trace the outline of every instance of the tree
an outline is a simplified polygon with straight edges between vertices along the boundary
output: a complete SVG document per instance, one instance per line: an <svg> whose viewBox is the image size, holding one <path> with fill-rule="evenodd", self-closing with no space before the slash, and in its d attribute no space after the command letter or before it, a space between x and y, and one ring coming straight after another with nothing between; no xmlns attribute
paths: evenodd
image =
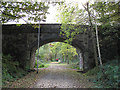
<svg viewBox="0 0 120 90"><path fill-rule="evenodd" d="M58 42L53 42L52 45L53 46L49 49L51 50L53 55L54 55L54 59L55 61L58 57L57 58L60 48L60 43Z"/></svg>
<svg viewBox="0 0 120 90"><path fill-rule="evenodd" d="M41 46L39 50L40 54L39 52L39 55L38 54L38 50L36 50L36 56L39 56L40 56L40 60L44 61L47 62L45 61L50 61L51 59L51 53L53 52L51 52L49 44L48 44Z"/></svg>
<svg viewBox="0 0 120 90"><path fill-rule="evenodd" d="M97 67L98 65L97 53L96 44L95 40L96 42L95 37L95 33L93 27L92 19L90 18L92 18L90 10L89 2L87 2L85 6L84 4L83 6L87 12L88 14L88 18L90 26L90 32L92 37L92 41L94 50L94 57L96 64ZM102 64L102 63L101 62L101 64Z"/></svg>
<svg viewBox="0 0 120 90"><path fill-rule="evenodd" d="M64 61L67 61L68 65L70 60L72 61L74 58L74 56L78 55L76 51L76 50L77 49L72 46L66 43L62 43L61 48L59 52L60 53L64 56Z"/></svg>
<svg viewBox="0 0 120 90"><path fill-rule="evenodd" d="M115 23L119 23L120 18L119 15L119 5L120 1L116 2L111 2L107 1L109 2L96 2L90 6L95 10L96 14L97 18L98 17L97 19L98 21L101 25L105 25L110 24L111 25Z"/></svg>
<svg viewBox="0 0 120 90"><path fill-rule="evenodd" d="M79 10L78 5L77 3L73 3L75 4L71 3L67 4L65 2L63 3L58 7L58 11L61 13L57 15L58 17L58 18L62 24L61 27L61 33L60 31L61 37L62 35L65 39L65 42L69 43L70 45L72 41L78 33L82 32L83 30L80 26L78 22L77 24L77 17L79 16L79 12L82 12L82 10Z"/></svg>
<svg viewBox="0 0 120 90"><path fill-rule="evenodd" d="M66 37L65 40L66 38L66 42L71 43L75 36L77 34L81 32L86 31L85 29L81 29L79 26L82 24L83 25L89 25L90 27L90 33L92 34L90 34L92 38L92 40L94 51L94 56L96 64L97 67L98 64L96 48L95 36L92 22L91 15L90 11L89 10L90 8L88 4L86 4L87 6L84 5L84 8L86 9L80 9L78 8L78 4L75 4L71 3L67 5L65 2L60 8L60 13L61 11L60 15L60 19L62 24L61 27L61 33L59 33ZM72 31L74 32L71 32Z"/></svg>
<svg viewBox="0 0 120 90"><path fill-rule="evenodd" d="M118 59L119 54L118 54L120 50L119 43L120 39L119 38L119 23L120 25L119 20L120 20L119 13L119 5L120 1L116 2L96 2L90 6L95 10L97 18L95 19L97 19L97 23L101 25L99 32L101 33L100 44L102 51L103 55L102 53L102 56L104 60L105 63L109 58L109 60L112 59L116 58Z"/></svg>
<svg viewBox="0 0 120 90"><path fill-rule="evenodd" d="M10 21L14 21L19 22L19 19L22 19L26 22L29 23L28 21L32 21L36 22L41 20L46 19L46 14L48 14L48 11L47 13L49 6L48 8L48 3L44 2L27 2L29 1L25 2L3 2L5 1L1 2L1 10L0 10L2 13L2 23L6 23ZM23 19L25 18L27 18L27 20Z"/></svg>
<svg viewBox="0 0 120 90"><path fill-rule="evenodd" d="M83 70L83 59L82 54L79 49L77 53L78 53L79 61L80 59L79 63L79 67L82 72Z"/></svg>

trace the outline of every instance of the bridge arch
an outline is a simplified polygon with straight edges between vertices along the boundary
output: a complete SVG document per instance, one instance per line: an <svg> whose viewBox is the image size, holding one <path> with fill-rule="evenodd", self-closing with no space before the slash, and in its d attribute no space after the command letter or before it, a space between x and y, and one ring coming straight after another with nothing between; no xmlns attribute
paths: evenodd
<svg viewBox="0 0 120 90"><path fill-rule="evenodd" d="M50 33L50 37L48 34L48 36L45 40L45 37L43 36L40 41L39 43L40 47L46 44L53 42L64 42L64 39L57 35L55 35L51 37L50 38L51 34ZM35 53L38 48L38 40L37 40L31 45L30 49L33 53L32 52L33 55L31 57L31 62L32 66L30 67L34 67L34 63L32 62L35 62ZM71 45L81 52L81 53L84 53L86 51L85 47L82 43L75 39L75 41L74 39ZM84 57L83 59L85 59ZM42 34L41 33L41 35L42 35ZM48 39L48 37L49 37L49 38ZM85 56L86 56L87 55L85 55ZM33 64L32 65L32 63L33 63ZM84 55L84 54L83 54L83 55Z"/></svg>
<svg viewBox="0 0 120 90"><path fill-rule="evenodd" d="M20 26L12 25L2 25L3 39L3 47L10 47L8 39L10 40L11 39L11 41L16 48L17 46L18 52L16 53L13 54L16 55L19 53L19 60L23 65L23 67L26 66L30 67L28 68L33 68L35 59L35 51L36 51L38 47L37 34L38 29L30 25L25 24ZM91 40L89 36L89 32L83 32L79 34L78 34L74 40L73 39L72 46L73 46L82 52L84 61L84 70L86 70L86 71L90 69L94 66L93 49L92 44L88 42L92 41ZM41 24L40 46L41 46L48 43L53 42L63 42L64 40L64 38L59 35L60 29L60 25L62 24ZM3 53L13 53L10 51L3 50ZM88 26L85 26L81 25L81 27L89 29ZM17 42L12 42L12 41L16 41ZM89 31L88 29L87 31ZM5 44L6 43L8 44Z"/></svg>

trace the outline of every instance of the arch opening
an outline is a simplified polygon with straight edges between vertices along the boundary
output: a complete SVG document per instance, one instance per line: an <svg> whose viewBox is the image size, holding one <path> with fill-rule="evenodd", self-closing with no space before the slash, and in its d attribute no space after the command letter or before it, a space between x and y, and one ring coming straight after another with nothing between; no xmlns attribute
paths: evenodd
<svg viewBox="0 0 120 90"><path fill-rule="evenodd" d="M69 64L73 65L72 66L72 68L74 68L78 69L82 71L83 69L83 59L81 50L77 48L72 45L66 43L60 42L50 42L52 43L48 43L43 45L39 48L39 52L40 52L38 56L38 48L35 52L35 66L37 69L37 58L38 60L38 65L39 63L38 67L40 67L38 68L45 67L49 64L47 63L57 63L66 64L64 63Z"/></svg>

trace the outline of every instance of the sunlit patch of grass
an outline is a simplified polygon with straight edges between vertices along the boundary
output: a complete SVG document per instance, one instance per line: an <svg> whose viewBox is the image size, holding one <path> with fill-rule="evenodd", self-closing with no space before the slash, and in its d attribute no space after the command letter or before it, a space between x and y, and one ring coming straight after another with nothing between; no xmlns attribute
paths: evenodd
<svg viewBox="0 0 120 90"><path fill-rule="evenodd" d="M44 67L45 68L49 67L50 64L45 64Z"/></svg>

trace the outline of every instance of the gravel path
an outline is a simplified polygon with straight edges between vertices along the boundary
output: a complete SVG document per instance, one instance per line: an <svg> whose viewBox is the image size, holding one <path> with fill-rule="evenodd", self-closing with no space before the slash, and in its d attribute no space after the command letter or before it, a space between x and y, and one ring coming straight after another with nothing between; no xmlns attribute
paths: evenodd
<svg viewBox="0 0 120 90"><path fill-rule="evenodd" d="M59 64L56 62L53 63L52 62L48 68L41 68L40 67L39 72L37 75L35 70L35 72L31 72L27 75L13 82L9 82L3 87L12 88L88 88L94 85L92 84L94 83L92 83L87 80L91 77L87 77L73 69L70 69L68 65L64 64Z"/></svg>
<svg viewBox="0 0 120 90"><path fill-rule="evenodd" d="M92 85L91 84L82 74L76 72L76 70L73 70L67 67L69 66L61 64L53 63L49 66L49 67L44 70L44 75L39 78L38 79L36 83L34 84L32 88L88 88Z"/></svg>

